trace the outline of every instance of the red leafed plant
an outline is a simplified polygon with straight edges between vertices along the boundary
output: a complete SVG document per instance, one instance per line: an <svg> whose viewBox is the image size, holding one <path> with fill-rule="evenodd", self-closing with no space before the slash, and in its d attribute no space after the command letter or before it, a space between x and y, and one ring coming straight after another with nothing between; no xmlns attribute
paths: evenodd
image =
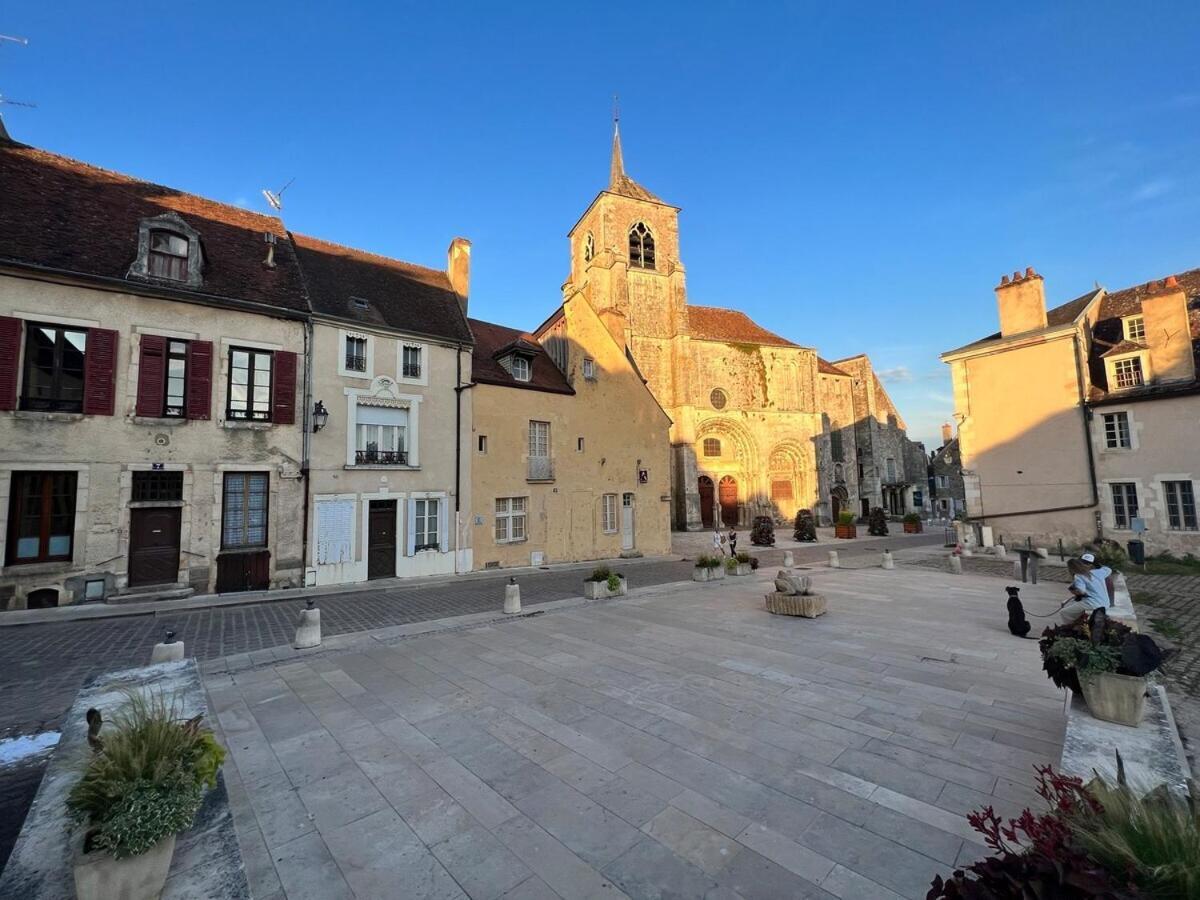
<svg viewBox="0 0 1200 900"><path fill-rule="evenodd" d="M1078 778L1054 772L1051 766L1038 767L1038 794L1049 803L1049 812L1035 814L1028 808L1005 824L990 806L968 815L968 821L996 854L953 873L948 880L936 876L925 900L1091 900L1137 900L1143 896L1129 879L1119 881L1073 844L1068 818L1079 811L1102 812L1101 805Z"/></svg>

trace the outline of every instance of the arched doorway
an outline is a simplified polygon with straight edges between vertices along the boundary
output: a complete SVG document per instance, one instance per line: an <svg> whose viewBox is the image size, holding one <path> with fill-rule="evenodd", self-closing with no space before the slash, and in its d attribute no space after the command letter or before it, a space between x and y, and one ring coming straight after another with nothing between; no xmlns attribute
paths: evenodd
<svg viewBox="0 0 1200 900"><path fill-rule="evenodd" d="M848 500L848 493L844 487L839 486L832 489L831 494L831 508L833 520L836 522L841 511L847 508Z"/></svg>
<svg viewBox="0 0 1200 900"><path fill-rule="evenodd" d="M700 507L702 523L705 528L713 528L714 520L714 485L712 479L706 476L700 476L698 480L698 489L700 500Z"/></svg>
<svg viewBox="0 0 1200 900"><path fill-rule="evenodd" d="M723 524L733 526L738 525L738 493L736 480L730 476L724 476L718 484L718 499L721 511L721 520Z"/></svg>

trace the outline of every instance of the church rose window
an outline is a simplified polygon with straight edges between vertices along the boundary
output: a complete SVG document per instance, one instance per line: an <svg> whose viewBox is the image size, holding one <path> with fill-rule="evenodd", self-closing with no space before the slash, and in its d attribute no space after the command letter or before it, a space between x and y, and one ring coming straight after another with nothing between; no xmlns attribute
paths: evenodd
<svg viewBox="0 0 1200 900"><path fill-rule="evenodd" d="M655 269L655 249L653 236L649 228L642 222L637 222L629 231L629 248L630 264L636 268Z"/></svg>
<svg viewBox="0 0 1200 900"><path fill-rule="evenodd" d="M719 410L725 408L727 401L727 397L723 390L717 388L712 391L710 395L710 402L713 408Z"/></svg>

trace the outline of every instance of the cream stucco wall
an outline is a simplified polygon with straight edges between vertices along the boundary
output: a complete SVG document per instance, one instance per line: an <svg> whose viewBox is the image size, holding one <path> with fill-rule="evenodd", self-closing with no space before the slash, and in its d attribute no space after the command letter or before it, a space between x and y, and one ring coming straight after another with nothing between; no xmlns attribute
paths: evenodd
<svg viewBox="0 0 1200 900"><path fill-rule="evenodd" d="M302 583L302 520L304 493L302 478L301 386L297 386L297 424L289 426L225 421L229 346L234 345L303 352L304 325L296 320L0 274L0 314L35 321L111 329L118 332L114 416L0 411L0 554L6 548L11 472L62 469L78 472L73 559L69 562L4 566L0 574L0 605L21 608L28 592L44 588L58 589L60 604L82 599L84 579L106 579L109 594L127 584L132 472L156 466L185 473L181 517L181 553L178 580L202 592L214 590L221 533L221 485L225 471L260 471L270 474L269 536L271 586L292 586ZM210 420L146 419L135 416L140 340L144 333L213 342L212 414Z"/></svg>
<svg viewBox="0 0 1200 900"><path fill-rule="evenodd" d="M567 376L577 393L570 395L483 383L474 387L472 434L473 555L476 567L530 565L535 553L548 563L617 557L622 551L623 496L632 495L634 550L647 555L667 553L670 547L669 421L601 321L584 300L578 299L564 303L568 352ZM549 421L554 482L527 481L529 421ZM527 496L526 539L516 544L495 541L495 500ZM606 534L601 527L602 495L617 494L617 530ZM584 356L596 361L597 376L594 382L581 376ZM547 356L540 356L534 365L554 365ZM648 482L639 484L638 469L646 469ZM479 452L479 437L486 436L487 452Z"/></svg>

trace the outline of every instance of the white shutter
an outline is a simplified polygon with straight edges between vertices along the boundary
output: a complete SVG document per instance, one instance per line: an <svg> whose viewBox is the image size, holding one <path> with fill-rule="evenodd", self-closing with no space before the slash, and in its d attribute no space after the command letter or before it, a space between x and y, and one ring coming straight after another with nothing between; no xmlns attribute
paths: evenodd
<svg viewBox="0 0 1200 900"><path fill-rule="evenodd" d="M415 552L416 524L416 501L410 498L407 502L406 531L406 556L413 556Z"/></svg>
<svg viewBox="0 0 1200 900"><path fill-rule="evenodd" d="M437 502L438 519L439 551L444 553L449 551L448 541L447 538L449 513L448 504L445 498L430 502Z"/></svg>

